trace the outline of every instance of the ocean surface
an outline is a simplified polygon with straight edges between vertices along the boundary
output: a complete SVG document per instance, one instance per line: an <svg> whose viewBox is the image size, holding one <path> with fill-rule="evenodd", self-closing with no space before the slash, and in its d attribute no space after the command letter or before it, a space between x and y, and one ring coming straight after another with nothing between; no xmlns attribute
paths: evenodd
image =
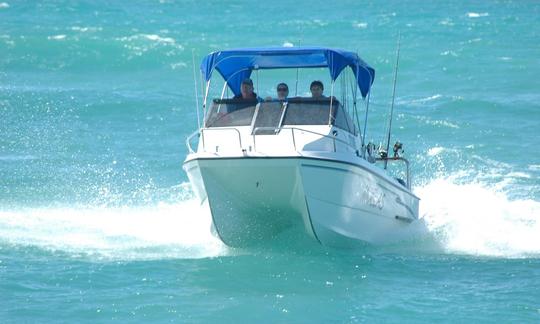
<svg viewBox="0 0 540 324"><path fill-rule="evenodd" d="M540 3L536 1L285 1L259 2L239 1L34 1L10 0L0 3L0 323L45 322L299 322L518 322L540 322ZM410 242L345 251L325 248L312 241L249 249L230 249L210 234L210 213L196 202L181 164L186 155L185 138L197 128L194 68L208 52L235 47L321 45L357 51L376 71L367 139L378 141L384 136L391 94L398 31L402 34L393 137L404 143L405 155L412 162L413 190L421 198L420 214L427 233Z"/></svg>

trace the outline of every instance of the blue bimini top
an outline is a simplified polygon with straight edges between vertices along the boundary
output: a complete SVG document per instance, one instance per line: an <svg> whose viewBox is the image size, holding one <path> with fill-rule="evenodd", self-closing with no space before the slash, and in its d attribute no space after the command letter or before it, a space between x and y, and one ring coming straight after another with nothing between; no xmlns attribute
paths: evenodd
<svg viewBox="0 0 540 324"><path fill-rule="evenodd" d="M369 66L355 53L337 49L318 47L269 47L267 48L253 48L237 49L214 52L206 56L201 63L201 69L206 81L210 80L213 71L217 70L226 81L228 85L236 95L240 94L241 81L250 77L253 70L264 69L295 68L307 68L328 67L333 82L347 66L351 68L357 80L358 85L363 97L367 96L374 80L375 70Z"/></svg>

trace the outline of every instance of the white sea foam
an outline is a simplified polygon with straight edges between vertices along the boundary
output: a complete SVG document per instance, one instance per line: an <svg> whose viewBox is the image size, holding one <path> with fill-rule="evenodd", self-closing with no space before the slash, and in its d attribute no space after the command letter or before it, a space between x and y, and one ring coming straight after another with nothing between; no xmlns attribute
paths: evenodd
<svg viewBox="0 0 540 324"><path fill-rule="evenodd" d="M52 40L62 40L66 38L67 36L64 34L59 34L61 35L56 35L48 36L47 39Z"/></svg>
<svg viewBox="0 0 540 324"><path fill-rule="evenodd" d="M443 56L448 56L448 55L456 57L459 56L456 52L447 50L448 51L441 52L440 55Z"/></svg>
<svg viewBox="0 0 540 324"><path fill-rule="evenodd" d="M485 17L489 16L489 13L485 12L484 13L468 12L467 15L469 18L476 18Z"/></svg>
<svg viewBox="0 0 540 324"><path fill-rule="evenodd" d="M417 99L411 100L410 103L422 103L432 101L440 98L443 96L440 94L436 94L431 96Z"/></svg>
<svg viewBox="0 0 540 324"><path fill-rule="evenodd" d="M1 2L0 5L0 9L9 8L10 6L9 4L5 2Z"/></svg>
<svg viewBox="0 0 540 324"><path fill-rule="evenodd" d="M476 38L468 40L467 39L467 43L476 43L482 41L482 38Z"/></svg>
<svg viewBox="0 0 540 324"><path fill-rule="evenodd" d="M143 37L152 41L162 42L167 43L175 43L175 41L173 38L167 37L161 37L158 35L142 35Z"/></svg>
<svg viewBox="0 0 540 324"><path fill-rule="evenodd" d="M81 32L92 32L101 31L104 29L101 27L88 27L74 26L70 28L72 29L70 30Z"/></svg>
<svg viewBox="0 0 540 324"><path fill-rule="evenodd" d="M328 25L328 22L325 22L319 19L316 19L312 20L313 24L323 27Z"/></svg>
<svg viewBox="0 0 540 324"><path fill-rule="evenodd" d="M64 252L77 256L90 256L102 259L116 259L120 260L178 258L201 258L227 254L227 249L210 231L211 217L208 209L200 205L194 200L188 200L173 204L161 204L156 206L111 208L83 207L41 208L0 211L0 240L14 245L37 246L44 249Z"/></svg>
<svg viewBox="0 0 540 324"><path fill-rule="evenodd" d="M167 37L162 37L158 35L154 34L135 34L137 35L127 36L121 37L116 39L123 42L142 41L149 41L157 43L168 44L175 44L176 42L173 38Z"/></svg>
<svg viewBox="0 0 540 324"><path fill-rule="evenodd" d="M457 184L450 178L436 180L422 187L416 188L415 193L422 198L420 206L421 216L429 231L434 234L448 252L490 256L510 257L540 256L540 202L531 199L517 200L511 200L503 193L491 187L475 183L463 184Z"/></svg>
<svg viewBox="0 0 540 324"><path fill-rule="evenodd" d="M360 29L364 29L367 28L368 24L369 23L363 22L354 22L353 25L353 27Z"/></svg>
<svg viewBox="0 0 540 324"><path fill-rule="evenodd" d="M508 177L519 178L530 179L531 177L532 176L528 174L523 172L511 172L506 175Z"/></svg>
<svg viewBox="0 0 540 324"><path fill-rule="evenodd" d="M164 37L154 34L134 34L136 35L126 36L117 38L115 39L123 43L123 46L131 52L129 58L140 56L144 55L147 52L156 49L156 48L169 47L173 48L177 50L184 50L184 47L180 44L176 43L175 39L168 37ZM170 51L164 54L167 56L173 56L175 55L174 51Z"/></svg>
<svg viewBox="0 0 540 324"><path fill-rule="evenodd" d="M454 128L456 129L461 128L456 124L452 123L448 121L442 120L433 120L427 117L421 116L415 118L427 124L435 126L442 126L450 128Z"/></svg>
<svg viewBox="0 0 540 324"><path fill-rule="evenodd" d="M436 121L432 121L431 124L435 125L439 125L451 128L455 128L456 129L460 128L459 126L453 123L446 121L442 121L438 120Z"/></svg>
<svg viewBox="0 0 540 324"><path fill-rule="evenodd" d="M37 159L35 156L29 155L0 155L0 161L14 161L32 160Z"/></svg>
<svg viewBox="0 0 540 324"><path fill-rule="evenodd" d="M176 69L185 68L188 66L187 63L183 62L176 62L178 63L174 63L170 64L171 69L176 70Z"/></svg>
<svg viewBox="0 0 540 324"><path fill-rule="evenodd" d="M167 203L140 207L130 206L117 208L84 206L74 207L23 208L14 210L0 210L0 242L21 246L35 246L47 250L64 252L76 257L87 257L111 260L125 260L214 257L231 253L229 249L213 236L210 229L211 217L207 206L201 206L187 195L185 199L173 204ZM446 252L465 254L514 258L519 257L540 256L540 202L533 199L511 200L497 185L489 186L477 183L457 183L465 174L457 173L448 177L437 179L425 185L415 188L415 194L421 197L420 212L421 219L427 229L443 247ZM430 154L436 155L443 151L441 146L430 149ZM523 176L517 172L514 176Z"/></svg>
<svg viewBox="0 0 540 324"><path fill-rule="evenodd" d="M428 156L435 156L441 153L444 149L443 147L432 147L434 148L430 148L427 153Z"/></svg>
<svg viewBox="0 0 540 324"><path fill-rule="evenodd" d="M454 24L450 18L446 18L442 20L439 23L440 25L453 26Z"/></svg>
<svg viewBox="0 0 540 324"><path fill-rule="evenodd" d="M15 42L11 39L10 35L5 34L1 34L3 35L0 35L0 40L1 40L7 45L11 47L15 46Z"/></svg>

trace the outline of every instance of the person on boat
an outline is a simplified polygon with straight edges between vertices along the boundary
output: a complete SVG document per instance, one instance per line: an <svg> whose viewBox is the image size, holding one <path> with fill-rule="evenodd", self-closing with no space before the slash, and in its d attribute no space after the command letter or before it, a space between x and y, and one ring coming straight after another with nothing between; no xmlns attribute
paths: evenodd
<svg viewBox="0 0 540 324"><path fill-rule="evenodd" d="M288 85L285 83L279 83L277 86L277 99L280 100L285 100L288 96L289 92Z"/></svg>
<svg viewBox="0 0 540 324"><path fill-rule="evenodd" d="M277 92L277 100L286 100L288 96L289 92L288 85L285 83L279 83L276 88ZM271 101L272 99L272 97L268 96L267 98L266 96L266 101Z"/></svg>
<svg viewBox="0 0 540 324"><path fill-rule="evenodd" d="M323 95L324 87L322 81L316 80L312 82L310 86L310 90L312 95L312 98L316 99L327 98Z"/></svg>
<svg viewBox="0 0 540 324"><path fill-rule="evenodd" d="M257 95L253 90L253 81L249 78L247 78L242 81L241 86L241 93L237 95L234 96L233 99L242 99L247 100L254 99L259 100L259 98Z"/></svg>

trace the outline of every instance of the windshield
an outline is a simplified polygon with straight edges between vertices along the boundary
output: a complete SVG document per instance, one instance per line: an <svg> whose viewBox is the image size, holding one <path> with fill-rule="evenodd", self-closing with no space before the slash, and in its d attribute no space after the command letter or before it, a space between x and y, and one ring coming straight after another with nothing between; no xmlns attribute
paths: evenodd
<svg viewBox="0 0 540 324"><path fill-rule="evenodd" d="M229 99L214 99L212 105L205 123L205 127L223 127L246 126L250 126L254 114L257 103L257 100Z"/></svg>
<svg viewBox="0 0 540 324"><path fill-rule="evenodd" d="M268 133L262 128L278 128L282 126L313 125L334 125L351 133L356 135L356 130L350 117L344 110L342 105L337 99L325 98L321 99L303 98L291 98L286 101L271 100L258 103L256 100L228 99L214 99L212 105L205 123L205 127L224 127L247 126L253 125L254 128L261 128L257 134Z"/></svg>

